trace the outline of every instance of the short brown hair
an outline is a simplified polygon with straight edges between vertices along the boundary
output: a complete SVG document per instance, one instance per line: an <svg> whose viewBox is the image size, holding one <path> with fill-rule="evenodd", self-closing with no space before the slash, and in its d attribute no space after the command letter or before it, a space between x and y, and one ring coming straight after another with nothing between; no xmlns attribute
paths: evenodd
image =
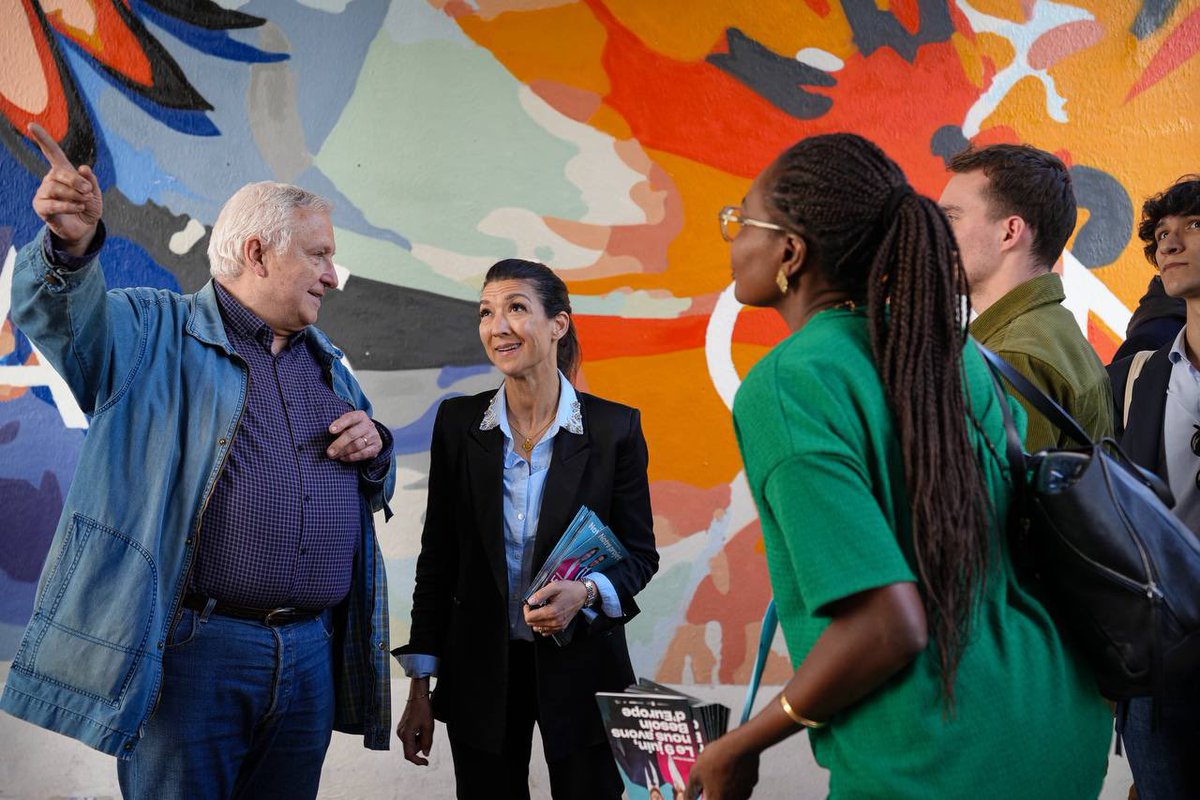
<svg viewBox="0 0 1200 800"><path fill-rule="evenodd" d="M998 144L977 149L971 148L951 158L948 169L958 174L982 171L988 179L988 201L993 212L998 215L1017 215L1032 229L1032 247L1034 256L1042 266L1051 268L1062 252L1076 224L1077 208L1070 175L1064 163L1056 156L1028 145Z"/></svg>

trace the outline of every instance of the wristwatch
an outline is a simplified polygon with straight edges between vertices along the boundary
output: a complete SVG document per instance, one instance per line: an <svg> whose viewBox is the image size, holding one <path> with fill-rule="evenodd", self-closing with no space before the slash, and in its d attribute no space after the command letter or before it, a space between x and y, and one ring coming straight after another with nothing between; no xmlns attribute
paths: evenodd
<svg viewBox="0 0 1200 800"><path fill-rule="evenodd" d="M589 578L583 578L582 582L586 591L586 597L582 608L590 608L595 605L598 599L598 588L595 582Z"/></svg>

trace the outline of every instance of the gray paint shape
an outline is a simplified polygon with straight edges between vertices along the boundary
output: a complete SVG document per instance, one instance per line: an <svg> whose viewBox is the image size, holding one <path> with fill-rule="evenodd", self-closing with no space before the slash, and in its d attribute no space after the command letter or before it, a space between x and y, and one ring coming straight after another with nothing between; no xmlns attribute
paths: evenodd
<svg viewBox="0 0 1200 800"><path fill-rule="evenodd" d="M708 55L707 61L743 83L783 111L799 119L815 119L827 113L832 106L832 99L805 91L801 85L833 87L837 81L826 72L791 58L780 56L735 28L728 28L727 32L728 52Z"/></svg>
<svg viewBox="0 0 1200 800"><path fill-rule="evenodd" d="M945 125L936 130L931 138L930 147L931 153L941 158L947 169L954 156L970 147L970 142L964 135L960 127L955 125Z"/></svg>
<svg viewBox="0 0 1200 800"><path fill-rule="evenodd" d="M1115 261L1124 250L1133 233L1133 207L1125 188L1114 178L1102 170L1085 166L1072 166L1070 172L1078 205L1089 212L1088 221L1077 235L1072 253L1082 263L1090 269L1107 265Z"/></svg>
<svg viewBox="0 0 1200 800"><path fill-rule="evenodd" d="M918 0L919 28L916 34L910 33L890 11L883 11L878 8L875 0L843 0L842 7L853 32L853 41L863 56L869 56L881 47L888 46L910 63L914 61L920 45L949 41L954 30L947 0Z"/></svg>
<svg viewBox="0 0 1200 800"><path fill-rule="evenodd" d="M488 363L479 339L477 303L450 298L433 293L352 276L342 290L327 294L319 325L345 353L356 370L403 370L475 365Z"/></svg>
<svg viewBox="0 0 1200 800"><path fill-rule="evenodd" d="M1139 40L1144 39L1158 30L1172 14L1177 6L1178 0L1144 0L1141 8L1135 19L1131 25L1130 30Z"/></svg>
<svg viewBox="0 0 1200 800"><path fill-rule="evenodd" d="M255 64L250 67L250 80L246 98L247 111L253 136L259 150L279 181L291 183L312 165L312 157L307 148L296 102L296 80L290 64L284 61ZM271 52L290 52L290 46L284 33L272 23L267 23L260 31L260 49Z"/></svg>

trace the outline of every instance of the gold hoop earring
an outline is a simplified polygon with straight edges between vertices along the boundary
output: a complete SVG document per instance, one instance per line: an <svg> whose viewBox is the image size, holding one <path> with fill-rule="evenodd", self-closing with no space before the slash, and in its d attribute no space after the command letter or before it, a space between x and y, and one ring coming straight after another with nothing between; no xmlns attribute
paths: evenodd
<svg viewBox="0 0 1200 800"><path fill-rule="evenodd" d="M776 278L776 282L780 290L781 294L786 295L789 289L789 284L787 274L785 268L781 268L777 274Z"/></svg>

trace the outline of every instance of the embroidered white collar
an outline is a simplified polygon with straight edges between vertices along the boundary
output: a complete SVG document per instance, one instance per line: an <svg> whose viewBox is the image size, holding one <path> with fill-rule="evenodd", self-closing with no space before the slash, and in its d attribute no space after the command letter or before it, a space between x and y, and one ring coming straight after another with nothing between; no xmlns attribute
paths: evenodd
<svg viewBox="0 0 1200 800"><path fill-rule="evenodd" d="M559 371L560 385L560 393L556 419L557 427L580 436L584 431L580 403L575 390L571 383ZM511 434L507 429L507 421L501 422L506 413L506 397L503 383L492 397L480 423L479 429L485 431L500 427L511 439Z"/></svg>

